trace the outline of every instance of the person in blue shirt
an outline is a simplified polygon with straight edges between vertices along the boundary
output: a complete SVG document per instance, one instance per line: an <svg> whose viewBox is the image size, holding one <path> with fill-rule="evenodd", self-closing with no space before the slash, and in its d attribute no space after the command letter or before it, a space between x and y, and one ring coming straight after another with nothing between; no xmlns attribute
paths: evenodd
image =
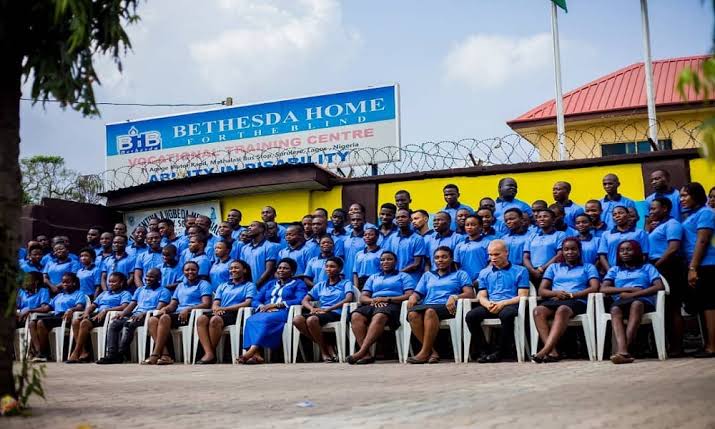
<svg viewBox="0 0 715 429"><path fill-rule="evenodd" d="M101 227L97 226L93 226L88 229L86 236L87 247L91 248L95 253L97 255L101 253L102 249L100 242L100 238L102 231Z"/></svg>
<svg viewBox="0 0 715 429"><path fill-rule="evenodd" d="M128 286L132 291L134 288L133 276L130 276L134 271L136 259L126 252L127 240L125 236L119 235L115 235L112 243L113 255L103 260L102 268L101 281L102 290L104 291L108 290L107 279L109 274L116 272L121 272L128 280Z"/></svg>
<svg viewBox="0 0 715 429"><path fill-rule="evenodd" d="M204 351L203 357L196 362L200 364L216 364L216 348L223 334L224 326L236 325L238 313L242 307L250 307L253 299L257 294L256 286L251 281L251 275L250 266L245 261L239 260L230 261L229 273L231 278L217 287L213 302L211 314L203 314L198 317L196 323L197 334Z"/></svg>
<svg viewBox="0 0 715 429"><path fill-rule="evenodd" d="M399 229L397 225L394 224L397 208L393 203L385 203L381 205L379 215L380 225L378 231L378 235L377 244L384 248L384 243L397 233Z"/></svg>
<svg viewBox="0 0 715 429"><path fill-rule="evenodd" d="M272 349L278 348L282 341L282 333L288 318L289 308L293 305L300 305L307 292L307 288L304 282L292 274L297 270L296 262L286 257L278 262L274 279L267 283L253 300L252 306L258 310L245 321L243 348L248 350L236 362L243 364L256 364L265 362L260 351L265 348ZM284 353L290 353L290 350L284 350Z"/></svg>
<svg viewBox="0 0 715 429"><path fill-rule="evenodd" d="M42 266L47 266L50 261L57 261L57 256L54 251L55 247L59 244L64 246L66 250L66 254L69 259L75 262L78 262L78 256L68 250L70 249L69 243L69 239L65 240L65 237L61 236L56 236L52 238L52 252L46 254L42 257L41 262Z"/></svg>
<svg viewBox="0 0 715 429"><path fill-rule="evenodd" d="M176 245L180 238L175 231L175 223L170 218L165 218L160 220L158 225L159 231L161 238L161 244L160 242L162 248L170 244Z"/></svg>
<svg viewBox="0 0 715 429"><path fill-rule="evenodd" d="M602 180L603 189L606 193L602 199L599 202L602 208L602 218L606 225L606 229L611 229L615 226L612 215L613 208L617 206L622 206L628 208L635 208L635 204L633 200L621 195L618 191L620 184L618 176L614 174L606 174Z"/></svg>
<svg viewBox="0 0 715 429"><path fill-rule="evenodd" d="M612 211L615 206L610 208L611 212L609 216L613 225L610 228L607 223L603 219L602 213L603 215L602 205L599 200L588 200L584 207L584 211L589 217L591 221L592 235L599 238L606 232L615 227L615 223L613 222Z"/></svg>
<svg viewBox="0 0 715 429"><path fill-rule="evenodd" d="M661 169L657 169L651 173L650 178L651 187L654 192L648 195L645 200L649 204L657 197L664 197L671 200L672 206L670 216L679 221L681 220L681 209L680 192L670 185L671 177L668 171Z"/></svg>
<svg viewBox="0 0 715 429"><path fill-rule="evenodd" d="M465 232L468 234L465 240L457 245L454 254L455 262L459 268L467 272L475 289L477 286L476 281L480 271L488 265L488 245L492 240L491 236L484 236L482 233L482 218L474 215L469 215L465 222Z"/></svg>
<svg viewBox="0 0 715 429"><path fill-rule="evenodd" d="M406 190L402 189L396 192L394 198L397 209L403 209L407 210L411 213L410 206L411 202L412 202L410 193Z"/></svg>
<svg viewBox="0 0 715 429"><path fill-rule="evenodd" d="M251 268L252 277L252 281L259 289L273 277L278 257L278 249L276 244L267 241L265 237L266 226L261 222L254 221L249 225L247 235L252 241L244 246L241 252L241 259L247 262Z"/></svg>
<svg viewBox="0 0 715 429"><path fill-rule="evenodd" d="M397 269L410 275L416 283L419 279L424 271L424 262L427 254L426 246L423 238L411 228L410 212L405 209L398 209L396 215L396 219L399 231L383 244L383 248L397 254Z"/></svg>
<svg viewBox="0 0 715 429"><path fill-rule="evenodd" d="M101 268L95 262L95 253L93 249L89 248L85 248L79 251L80 267L77 272L77 276L80 281L80 290L92 299L99 295L101 291Z"/></svg>
<svg viewBox="0 0 715 429"><path fill-rule="evenodd" d="M418 209L411 213L411 221L412 229L422 237L425 238L435 232L431 229L430 229L428 224L429 218L429 214L426 210Z"/></svg>
<svg viewBox="0 0 715 429"><path fill-rule="evenodd" d="M444 246L450 248L453 252L457 245L464 240L464 236L457 234L450 228L451 222L449 212L441 211L434 215L433 222L434 233L424 237L426 248L427 257L425 260L425 271L427 272L433 269L431 258L434 254L437 248Z"/></svg>
<svg viewBox="0 0 715 429"><path fill-rule="evenodd" d="M569 182L559 181L553 185L552 194L555 202L561 205L564 209L564 220L565 224L572 228L575 226L575 217L579 214L583 213L584 211L583 207L575 203L570 199L571 185Z"/></svg>
<svg viewBox="0 0 715 429"><path fill-rule="evenodd" d="M642 229L637 229L631 225L627 208L622 206L618 206L613 209L613 215L615 227L602 235L599 250L599 255L602 267L607 270L616 264L618 254L617 249L619 244L626 240L637 240L646 258L649 253L649 246L648 235Z"/></svg>
<svg viewBox="0 0 715 429"><path fill-rule="evenodd" d="M344 266L343 273L346 278L352 278L355 259L358 253L364 250L365 246L364 235L365 228L364 215L361 213L355 213L350 215L351 229L349 235L343 240L345 256L344 257Z"/></svg>
<svg viewBox="0 0 715 429"><path fill-rule="evenodd" d="M323 361L327 363L335 363L339 361L332 346L326 342L322 333L322 327L329 323L339 321L341 317L343 304L354 301L353 284L349 281L342 278L343 260L336 257L329 257L325 263L325 269L328 279L317 283L308 292L302 300L303 314L294 317L293 324L300 333L309 338L319 346ZM317 305L312 304L317 300Z"/></svg>
<svg viewBox="0 0 715 429"><path fill-rule="evenodd" d="M202 232L206 239L206 243L205 252L210 260L213 261L214 257L214 247L217 242L222 240L211 232L212 220L207 216L203 215L199 215L196 219L196 225L201 228L201 232Z"/></svg>
<svg viewBox="0 0 715 429"><path fill-rule="evenodd" d="M147 230L144 226L137 226L132 234L133 240L129 242L125 249L126 253L135 259L145 252L148 251L149 247L146 242Z"/></svg>
<svg viewBox="0 0 715 429"><path fill-rule="evenodd" d="M715 247L712 240L715 227L715 212L706 205L707 197L701 184L694 182L683 187L680 192L680 202L684 210L691 214L682 222L683 234L682 248L688 262L687 279L688 285L694 289L693 305L694 309L703 313L707 335L704 349L697 352L692 356L700 358L711 358L715 356Z"/></svg>
<svg viewBox="0 0 715 429"><path fill-rule="evenodd" d="M53 246L54 258L50 258L48 262L45 265L43 271L45 284L46 284L52 294L58 293L61 289L60 285L64 274L69 273L76 274L79 269L79 263L71 259L67 247L63 244L59 243Z"/></svg>
<svg viewBox="0 0 715 429"><path fill-rule="evenodd" d="M348 219L350 222L350 224L346 226L346 230L349 234L353 228L352 222L352 218L354 214L361 214L364 221L364 228L373 228L377 229L378 226L366 221L367 217L367 213L366 208L362 204L357 202L353 202L349 207L348 212Z"/></svg>
<svg viewBox="0 0 715 429"><path fill-rule="evenodd" d="M336 257L344 258L344 245L343 240L344 236L334 235L328 232L327 219L322 216L314 216L312 222L311 228L312 226L313 235L310 241L306 243L310 248L311 254L310 258L312 258L320 255L320 243L323 237L331 237L333 244L333 252Z"/></svg>
<svg viewBox="0 0 715 429"><path fill-rule="evenodd" d="M41 309L36 312L44 314L39 314L37 319L29 322L30 336L34 350L36 354L32 361L35 362L46 362L49 354L49 334L55 327L60 327L63 321L69 326L71 323L74 312L83 311L88 297L79 290L79 280L75 274L71 272L63 273L59 286L58 293L52 299L42 303Z"/></svg>
<svg viewBox="0 0 715 429"><path fill-rule="evenodd" d="M501 238L506 244L508 251L509 262L512 264L523 266L523 253L526 242L531 240L533 236L527 229L522 220L522 211L517 208L511 208L506 210L504 217L504 222L510 231Z"/></svg>
<svg viewBox="0 0 715 429"><path fill-rule="evenodd" d="M465 227L466 218L471 215L470 211L465 208L461 208L457 210L456 217L456 225L455 232L460 235L466 236Z"/></svg>
<svg viewBox="0 0 715 429"><path fill-rule="evenodd" d="M320 254L310 259L307 264L303 279L306 284L309 288L322 281L327 280L327 275L324 268L325 262L328 258L335 256L333 251L334 247L333 239L331 235L327 235L322 237L319 244Z"/></svg>
<svg viewBox="0 0 715 429"><path fill-rule="evenodd" d="M527 269L529 273L531 281L536 284L539 284L543 275L547 268L561 257L561 250L562 240L567 237L564 232L556 230L554 225L555 217L554 212L549 209L538 211L536 217L539 230L531 239L526 241L523 250L523 264Z"/></svg>
<svg viewBox="0 0 715 429"><path fill-rule="evenodd" d="M173 292L178 284L182 280L183 274L183 270L177 259L177 249L174 245L170 244L162 248L162 263L159 268L161 273L161 286L164 287Z"/></svg>
<svg viewBox="0 0 715 429"><path fill-rule="evenodd" d="M43 303L46 303L50 301L49 290L45 287L42 274L38 272L28 272L24 277L22 287L18 292L17 299L17 320L18 324L24 324L26 320L31 313L37 313L41 312Z"/></svg>
<svg viewBox="0 0 715 429"><path fill-rule="evenodd" d="M214 255L210 256L206 253L206 237L203 233L199 233L190 237L188 247L182 254L179 263L183 266L186 262L191 261L196 262L199 267L199 277L203 280L209 280L210 271Z"/></svg>
<svg viewBox="0 0 715 429"><path fill-rule="evenodd" d="M175 362L168 353L166 346L171 334L171 330L188 324L191 311L197 309L207 309L211 306L212 289L211 284L199 277L199 264L193 261L188 261L183 266L183 279L178 285L172 295L169 305L155 311L148 323L149 333L154 341L154 347L148 359L144 360L142 364L153 365L170 365ZM190 358L186 355L185 360Z"/></svg>
<svg viewBox="0 0 715 429"><path fill-rule="evenodd" d="M449 229L455 232L457 225L456 221L457 217L457 211L460 209L465 209L469 211L469 214L473 214L473 210L470 206L460 203L459 200L460 194L458 186L454 184L446 184L443 189L443 194L446 205L441 211L449 214Z"/></svg>
<svg viewBox="0 0 715 429"><path fill-rule="evenodd" d="M276 219L277 214L276 209L271 206L265 206L261 211L261 218L263 223L275 222L277 226L277 237L281 239L285 237L286 228L278 223Z"/></svg>
<svg viewBox="0 0 715 429"><path fill-rule="evenodd" d="M100 236L101 251L97 254L97 258L95 259L95 263L101 268L105 259L109 258L113 253L112 248L112 244L114 236L112 232L103 232Z"/></svg>
<svg viewBox="0 0 715 429"><path fill-rule="evenodd" d="M439 362L439 355L433 346L439 330L440 321L455 317L457 303L458 299L469 299L474 298L474 290L471 280L466 272L455 267L452 249L446 246L439 246L433 254L434 270L424 274L407 302L408 314L408 319L414 335L421 344L421 349L415 356L407 359L407 363L416 364L435 363Z"/></svg>
<svg viewBox="0 0 715 429"><path fill-rule="evenodd" d="M43 273L44 267L41 262L43 256L42 252L42 248L38 243L28 246L28 254L27 258L19 262L19 266L22 271L26 273L35 272Z"/></svg>
<svg viewBox="0 0 715 429"><path fill-rule="evenodd" d="M275 222L269 221L265 223L265 239L270 243L275 244L276 248L276 251L278 251L288 246L284 236L282 237L278 235L278 227L279 225Z"/></svg>
<svg viewBox="0 0 715 429"><path fill-rule="evenodd" d="M686 276L687 270L686 263L680 250L683 236L682 224L670 216L672 204L668 198L657 197L650 204L648 217L646 221L646 230L648 234L650 252L649 257L650 261L668 282L670 291L666 303L666 316L669 322L666 326L666 333L668 340L670 357L679 357L683 356L682 347L682 341L684 330L684 323L681 310L687 280Z"/></svg>
<svg viewBox="0 0 715 429"><path fill-rule="evenodd" d="M346 361L350 364L367 364L374 363L375 359L370 353L371 348L381 336L386 326L394 331L399 328L402 302L408 299L416 286L413 278L406 273L397 270L397 258L394 252L384 251L380 258L380 272L372 275L368 279L359 298L360 306L351 313L351 328L355 336L359 349L347 357Z"/></svg>
<svg viewBox="0 0 715 429"><path fill-rule="evenodd" d="M215 244L214 249L215 257L210 269L209 279L212 286L212 290L215 292L220 285L230 280L230 266L232 259L230 258L228 245L224 241L220 241Z"/></svg>
<svg viewBox="0 0 715 429"><path fill-rule="evenodd" d="M569 237L563 240L563 261L551 264L545 272L539 287L538 294L541 300L536 308L532 309L537 330L544 346L535 354L531 355L531 360L535 363L554 362L559 360L559 354L556 348L560 339L566 331L570 319L586 312L586 304L589 293L597 293L600 286L599 273L594 265L583 261L581 255L581 241L574 237ZM549 320L554 320L550 327Z"/></svg>
<svg viewBox="0 0 715 429"><path fill-rule="evenodd" d="M352 280L353 284L361 290L367 279L371 275L379 271L379 260L380 256L384 250L377 243L377 239L378 233L376 228L368 228L364 230L363 238L365 245L364 249L356 253L353 265L353 269Z"/></svg>
<svg viewBox="0 0 715 429"><path fill-rule="evenodd" d="M229 255L231 259L240 259L240 253L244 244L240 239L240 232L235 239L233 236L233 231L231 227L229 222L220 222L217 229L219 241L226 243L229 251ZM215 255L215 249L214 252Z"/></svg>
<svg viewBox="0 0 715 429"><path fill-rule="evenodd" d="M87 343L89 342L91 331L95 328L103 325L109 311L121 311L125 309L131 300L132 295L125 290L127 282L127 277L122 273L118 272L114 272L109 275L108 282L109 289L100 293L96 300L84 309L84 313L78 318L72 321L72 329L74 333L75 342L75 346L68 357L66 363L86 363L90 362L90 355L86 348Z"/></svg>
<svg viewBox="0 0 715 429"><path fill-rule="evenodd" d="M333 210L331 217L332 228L328 228L328 232L332 237L335 243L339 240L342 241L349 233L346 228L346 225L349 220L347 213L341 208Z"/></svg>
<svg viewBox="0 0 715 429"><path fill-rule="evenodd" d="M566 224L564 220L565 216L565 210L563 206L559 203L554 203L548 207L555 215L554 226L556 230L564 232L566 236L577 236L577 231L570 226Z"/></svg>
<svg viewBox="0 0 715 429"><path fill-rule="evenodd" d="M711 208L711 209L715 209L715 186L713 186L710 190L708 194L708 197L707 206Z"/></svg>
<svg viewBox="0 0 715 429"><path fill-rule="evenodd" d="M159 232L152 231L148 233L147 232L146 241L148 248L145 252L139 254L136 259L134 268L132 275L134 279L134 283L137 288L142 287L145 281L144 277L149 270L153 268L160 268L163 262L161 243L161 238Z"/></svg>
<svg viewBox="0 0 715 429"><path fill-rule="evenodd" d="M598 252L601 239L595 236L594 237L591 219L588 215L584 213L577 216L575 220L575 227L578 233L577 238L579 239L581 246L580 252L582 261L585 263L589 263L594 265L598 268L600 265L600 260ZM598 271L602 274L605 274L606 270L602 269Z"/></svg>
<svg viewBox="0 0 715 429"><path fill-rule="evenodd" d="M629 353L629 347L635 339L644 313L655 311L656 297L657 292L664 289L659 273L655 267L649 263L645 262L645 257L637 240L624 240L617 247L617 264L610 268L603 280L601 292L613 298L610 310L612 321L612 327L616 344L616 353L609 357L614 364L632 363L634 359ZM624 326L624 319L627 319L628 326Z"/></svg>
<svg viewBox="0 0 715 429"><path fill-rule="evenodd" d="M303 277L308 262L314 255L312 245L308 246L305 240L304 229L302 225L298 223L287 226L285 236L288 245L278 252L278 259L289 258L295 260L297 265L295 275L297 277Z"/></svg>
<svg viewBox="0 0 715 429"><path fill-rule="evenodd" d="M171 299L171 292L160 284L161 273L158 268L151 268L146 272L143 286L137 289L125 309L110 322L106 335L106 352L104 357L98 360L96 364L114 364L123 363L128 357L136 329L144 324L147 313L154 310L158 310L168 305ZM140 363L146 356L139 356Z"/></svg>
<svg viewBox="0 0 715 429"><path fill-rule="evenodd" d="M477 280L479 287L477 298L479 305L468 312L465 316L465 321L475 340L479 354L478 363L493 363L501 361L503 353L510 349L513 341L513 332L518 311L519 298L528 296L529 290L529 280L527 271L524 267L510 263L509 250L506 243L502 240L494 240L489 245L488 250L490 265L481 271ZM502 331L499 344L493 352L489 353L481 326L482 321L488 318L499 318L501 323Z"/></svg>
<svg viewBox="0 0 715 429"><path fill-rule="evenodd" d="M231 228L231 235L234 240L240 240L240 233L246 228L240 225L242 218L242 212L239 210L234 208L229 211L227 215L226 220Z"/></svg>
<svg viewBox="0 0 715 429"><path fill-rule="evenodd" d="M502 219L508 209L516 208L525 213L531 218L533 215L531 208L528 204L520 200L516 199L518 188L517 182L512 177L506 177L499 180L498 185L498 192L499 196L496 201L494 215L498 219Z"/></svg>

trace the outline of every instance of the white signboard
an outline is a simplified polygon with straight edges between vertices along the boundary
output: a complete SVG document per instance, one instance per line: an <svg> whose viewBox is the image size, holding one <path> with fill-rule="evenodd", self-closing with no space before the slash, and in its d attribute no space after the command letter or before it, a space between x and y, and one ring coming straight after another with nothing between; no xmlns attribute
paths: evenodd
<svg viewBox="0 0 715 429"><path fill-rule="evenodd" d="M128 212L124 212L124 220L127 225L128 233L132 233L136 227L140 226L147 227L150 220L154 218L158 219L167 218L171 219L175 225L175 231L177 235L182 235L185 231L185 227L184 220L187 215L193 216L204 215L209 217L212 222L211 232L216 235L217 234L218 224L222 220L219 200L192 204L186 204L178 203L174 205Z"/></svg>

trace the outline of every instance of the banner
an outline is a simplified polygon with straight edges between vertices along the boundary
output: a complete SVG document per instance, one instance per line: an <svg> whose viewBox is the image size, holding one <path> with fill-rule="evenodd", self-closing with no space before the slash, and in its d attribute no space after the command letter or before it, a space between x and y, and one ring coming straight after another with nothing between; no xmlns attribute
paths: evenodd
<svg viewBox="0 0 715 429"><path fill-rule="evenodd" d="M127 226L128 233L132 234L135 228L139 226L147 227L150 219L154 218L158 219L167 218L171 219L175 225L175 231L177 235L183 235L185 231L185 225L184 220L187 215L194 216L203 215L208 216L212 223L211 231L214 235L218 235L218 223L222 221L220 205L220 201L210 201L208 202L186 204L178 203L174 205L127 212L124 213L124 221Z"/></svg>
<svg viewBox="0 0 715 429"><path fill-rule="evenodd" d="M262 168L285 164L313 163L328 168L379 163L399 160L400 137L399 120L399 92L397 84L346 92L233 107L162 117L136 120L106 125L106 169L118 174L131 176L134 184L225 172L249 168Z"/></svg>

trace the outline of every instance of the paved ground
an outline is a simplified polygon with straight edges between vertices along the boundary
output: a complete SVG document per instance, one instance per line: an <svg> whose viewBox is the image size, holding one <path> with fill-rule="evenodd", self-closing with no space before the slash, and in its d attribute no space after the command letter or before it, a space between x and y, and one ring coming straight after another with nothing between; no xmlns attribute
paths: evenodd
<svg viewBox="0 0 715 429"><path fill-rule="evenodd" d="M74 428L83 423L95 428L163 428L179 427L232 428L305 427L324 428L353 427L475 427L486 428L515 426L597 428L632 427L665 428L715 428L715 360L678 359L664 362L643 360L631 365L616 366L608 362L567 361L545 365L506 363L490 365L445 363L427 366L411 366L388 362L363 367L316 363L291 365L275 364L248 367L236 365L151 367L129 364L115 366L48 364L47 401L33 400L33 417L0 421L0 426L11 428ZM313 402L312 408L297 406L304 401Z"/></svg>

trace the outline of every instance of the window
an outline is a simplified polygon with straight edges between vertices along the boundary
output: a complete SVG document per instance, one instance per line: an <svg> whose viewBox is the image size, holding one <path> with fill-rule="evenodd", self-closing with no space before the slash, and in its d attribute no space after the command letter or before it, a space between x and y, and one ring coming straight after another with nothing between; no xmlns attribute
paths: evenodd
<svg viewBox="0 0 715 429"><path fill-rule="evenodd" d="M645 153L653 151L649 141L645 139L645 141L604 144L601 145L602 152L602 156L619 155L626 154ZM658 150L672 150L672 140L668 139L658 140Z"/></svg>

